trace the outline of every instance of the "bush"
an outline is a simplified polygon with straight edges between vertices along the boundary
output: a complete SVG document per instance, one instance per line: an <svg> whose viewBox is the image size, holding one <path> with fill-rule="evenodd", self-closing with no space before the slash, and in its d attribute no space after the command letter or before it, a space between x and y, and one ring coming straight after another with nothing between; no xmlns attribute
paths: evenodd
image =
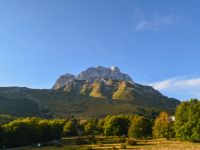
<svg viewBox="0 0 200 150"><path fill-rule="evenodd" d="M86 139L82 138L77 138L75 142L78 146L79 145L88 144L88 141Z"/></svg>
<svg viewBox="0 0 200 150"><path fill-rule="evenodd" d="M121 138L120 136L119 139L118 137L116 142L119 143L125 143L126 142L126 138L124 137Z"/></svg>
<svg viewBox="0 0 200 150"><path fill-rule="evenodd" d="M118 148L122 149L126 149L126 145L124 144L120 144L120 147Z"/></svg>
<svg viewBox="0 0 200 150"><path fill-rule="evenodd" d="M96 144L97 142L96 138L94 137L96 136L89 136L85 138L77 138L75 142L76 142L77 145L88 144Z"/></svg>
<svg viewBox="0 0 200 150"><path fill-rule="evenodd" d="M137 145L137 144L136 140L132 139L133 138L129 138L126 140L126 144L129 145Z"/></svg>
<svg viewBox="0 0 200 150"><path fill-rule="evenodd" d="M88 144L96 144L97 140L96 140L95 136L88 136L87 138Z"/></svg>

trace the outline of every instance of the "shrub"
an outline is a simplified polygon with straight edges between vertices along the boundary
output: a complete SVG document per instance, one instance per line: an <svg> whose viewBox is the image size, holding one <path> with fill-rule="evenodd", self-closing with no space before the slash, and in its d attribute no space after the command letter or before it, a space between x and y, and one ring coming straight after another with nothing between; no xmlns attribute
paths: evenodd
<svg viewBox="0 0 200 150"><path fill-rule="evenodd" d="M126 138L122 137L124 138L117 138L117 142L120 143L125 143L126 142Z"/></svg>
<svg viewBox="0 0 200 150"><path fill-rule="evenodd" d="M126 145L124 144L120 144L120 147L118 148L122 149L126 149Z"/></svg>
<svg viewBox="0 0 200 150"><path fill-rule="evenodd" d="M88 144L88 141L86 139L82 138L77 138L75 142L78 146L79 145Z"/></svg>
<svg viewBox="0 0 200 150"><path fill-rule="evenodd" d="M136 140L132 139L133 138L129 138L126 140L126 144L129 145L137 145L137 144Z"/></svg>
<svg viewBox="0 0 200 150"><path fill-rule="evenodd" d="M88 136L87 138L88 144L96 144L97 140L96 140L95 136L91 135L93 136Z"/></svg>

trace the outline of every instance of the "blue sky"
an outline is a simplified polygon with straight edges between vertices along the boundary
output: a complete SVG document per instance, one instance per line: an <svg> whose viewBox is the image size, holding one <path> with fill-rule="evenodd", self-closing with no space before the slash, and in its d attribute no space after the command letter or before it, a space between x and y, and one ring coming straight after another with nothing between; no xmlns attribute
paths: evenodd
<svg viewBox="0 0 200 150"><path fill-rule="evenodd" d="M169 97L175 97L181 99L186 99L194 97L200 98L200 27L200 8L200 0L168 0L164 1L158 0L83 0L0 0L0 86L27 86L31 88L51 88L58 76L67 72L76 74L90 66L118 66L122 72L130 74L134 81L140 83L153 86Z"/></svg>

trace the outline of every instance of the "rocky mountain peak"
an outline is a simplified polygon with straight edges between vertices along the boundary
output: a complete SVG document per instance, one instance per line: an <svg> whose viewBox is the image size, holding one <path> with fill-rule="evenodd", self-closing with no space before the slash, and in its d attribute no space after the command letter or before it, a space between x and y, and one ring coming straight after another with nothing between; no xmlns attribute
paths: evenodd
<svg viewBox="0 0 200 150"><path fill-rule="evenodd" d="M118 80L130 82L134 82L133 81L129 75L124 73L121 73L119 68L115 66L113 66L109 68L101 66L97 66L99 67L92 67L88 68L84 71L83 71L79 74L76 76L68 73L59 77L56 82L54 86L53 85L53 89L57 89L63 86L68 84L74 80L83 80L92 81L96 79L114 80Z"/></svg>
<svg viewBox="0 0 200 150"><path fill-rule="evenodd" d="M128 81L133 82L133 81L129 75L122 73L121 73L119 68L114 66L109 68L100 66L99 66L95 68L93 67L89 68L84 71L81 72L77 77L77 79L82 80L87 80L100 79L104 79L121 80Z"/></svg>
<svg viewBox="0 0 200 150"><path fill-rule="evenodd" d="M120 72L119 68L115 66L111 66L113 67L110 67L111 71L116 72Z"/></svg>
<svg viewBox="0 0 200 150"><path fill-rule="evenodd" d="M56 82L52 88L55 89L59 89L59 88L64 86L68 84L74 80L75 78L76 80L76 76L72 74L68 73L65 74L60 76L56 81Z"/></svg>

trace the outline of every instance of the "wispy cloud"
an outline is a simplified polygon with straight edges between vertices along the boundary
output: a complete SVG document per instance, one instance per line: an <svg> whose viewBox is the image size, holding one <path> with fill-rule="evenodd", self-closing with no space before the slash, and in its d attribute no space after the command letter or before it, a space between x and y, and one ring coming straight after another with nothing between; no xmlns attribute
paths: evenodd
<svg viewBox="0 0 200 150"><path fill-rule="evenodd" d="M193 97L200 98L200 77L194 78L174 77L176 78L172 78L157 82L149 84L150 85L154 87L154 88L163 92L179 95L182 97L181 95L185 95L183 96L192 98Z"/></svg>
<svg viewBox="0 0 200 150"><path fill-rule="evenodd" d="M163 15L162 15L158 13L155 14L152 15L152 16L140 18L134 29L137 30L158 30L161 26L166 25L171 25L175 23L176 19L175 20L176 16L175 14Z"/></svg>
<svg viewBox="0 0 200 150"><path fill-rule="evenodd" d="M178 11L178 10L173 9L169 9L165 11L153 10L147 10L137 3L135 3L133 11L132 20L132 28L131 26L132 31L147 31L145 30L157 31L163 27L166 26L170 26L175 24L179 22L182 17L182 16Z"/></svg>

